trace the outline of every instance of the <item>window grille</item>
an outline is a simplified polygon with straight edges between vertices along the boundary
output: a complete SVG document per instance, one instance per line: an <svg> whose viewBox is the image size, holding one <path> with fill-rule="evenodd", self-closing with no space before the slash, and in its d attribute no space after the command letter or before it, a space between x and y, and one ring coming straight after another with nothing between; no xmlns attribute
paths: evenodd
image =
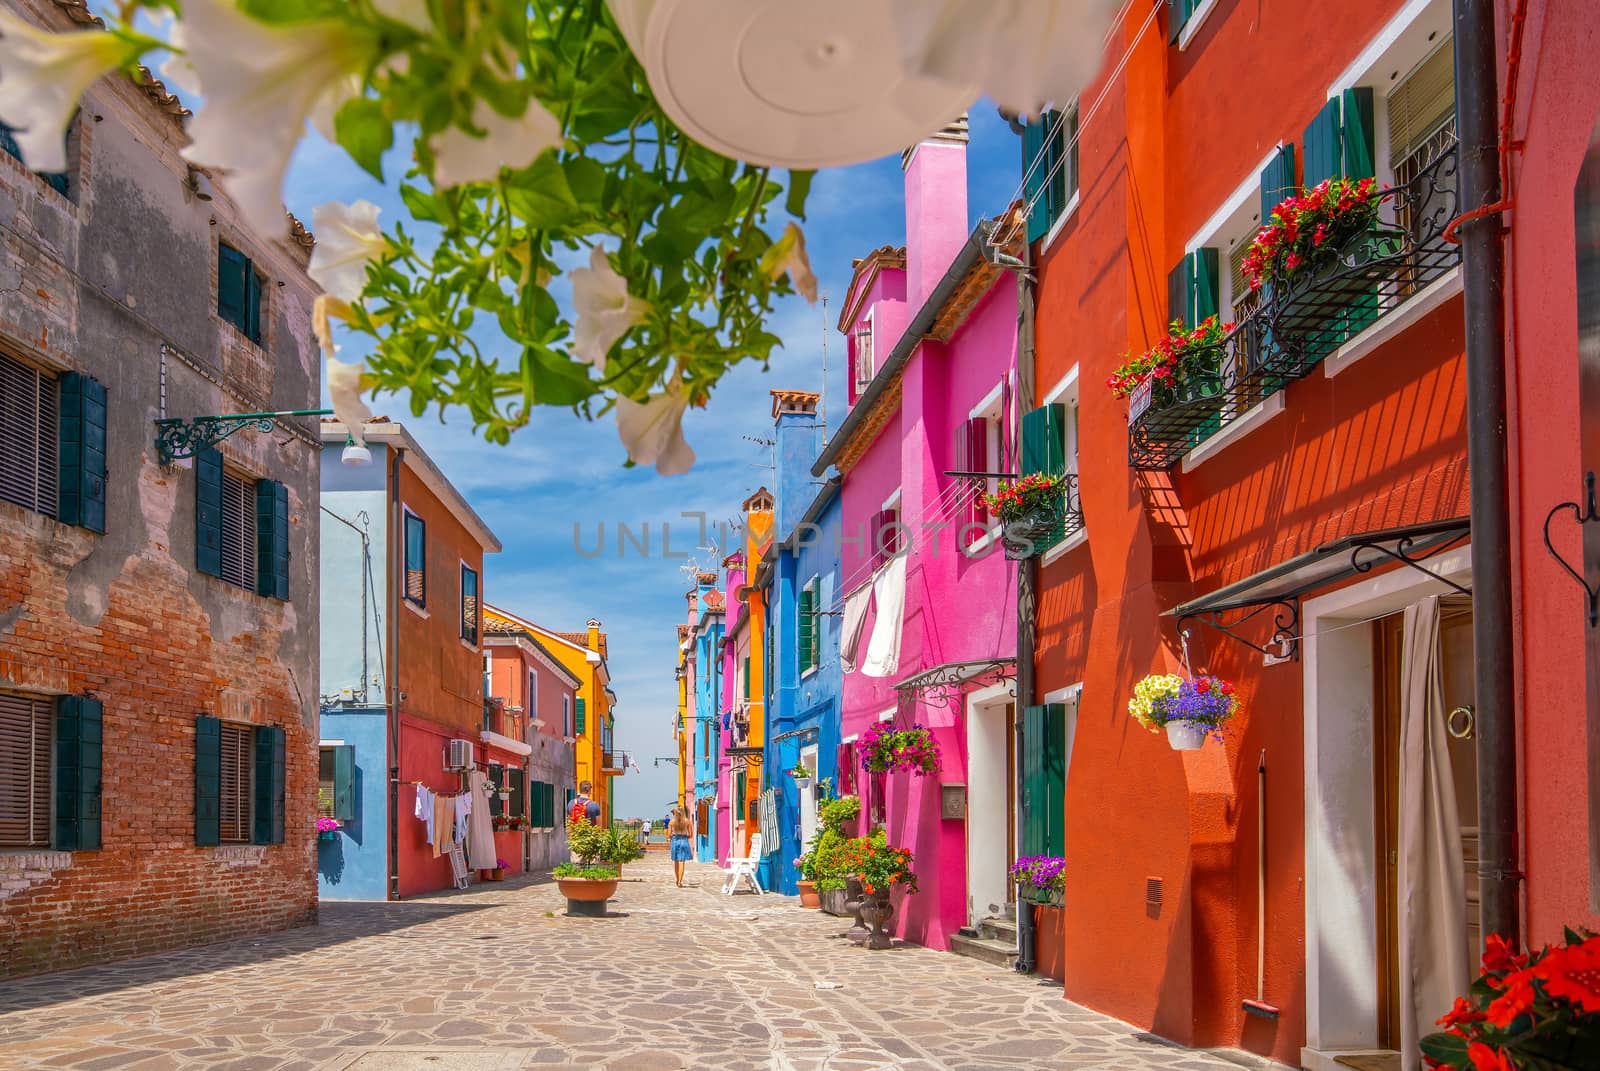
<svg viewBox="0 0 1600 1071"><path fill-rule="evenodd" d="M58 474L58 386L56 378L30 365L0 354L0 499L53 517L57 514Z"/></svg>
<svg viewBox="0 0 1600 1071"><path fill-rule="evenodd" d="M50 844L52 740L52 704L47 700L0 693L0 847L44 847Z"/></svg>
<svg viewBox="0 0 1600 1071"><path fill-rule="evenodd" d="M223 724L220 729L221 753L220 802L220 840L224 843L246 843L252 840L251 811L253 759L253 727Z"/></svg>

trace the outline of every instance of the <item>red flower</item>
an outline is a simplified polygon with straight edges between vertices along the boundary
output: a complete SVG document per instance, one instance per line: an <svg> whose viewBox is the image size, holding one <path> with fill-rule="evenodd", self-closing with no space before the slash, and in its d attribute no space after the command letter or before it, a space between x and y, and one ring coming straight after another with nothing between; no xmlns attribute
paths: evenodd
<svg viewBox="0 0 1600 1071"><path fill-rule="evenodd" d="M1207 677L1199 677L1194 683L1196 691L1201 694L1208 694L1211 688L1211 679Z"/></svg>
<svg viewBox="0 0 1600 1071"><path fill-rule="evenodd" d="M1452 1009L1436 1022L1438 1026L1453 1027L1463 1024L1479 1022L1483 1021L1485 1017L1484 1013L1478 1010L1467 998L1457 997Z"/></svg>
<svg viewBox="0 0 1600 1071"><path fill-rule="evenodd" d="M1219 689L1223 695L1233 695L1235 685L1230 681L1224 680L1220 682Z"/></svg>
<svg viewBox="0 0 1600 1071"><path fill-rule="evenodd" d="M1468 1047L1468 1056L1472 1063L1475 1071L1517 1071L1516 1066L1504 1050L1498 1050L1480 1042L1473 1042Z"/></svg>
<svg viewBox="0 0 1600 1071"><path fill-rule="evenodd" d="M1486 941L1486 951L1483 957L1483 965L1486 971L1500 972L1521 969L1527 965L1528 957L1524 954L1514 954L1511 942L1497 934L1490 934Z"/></svg>
<svg viewBox="0 0 1600 1071"><path fill-rule="evenodd" d="M1561 998L1588 1012L1600 1012L1600 936L1589 938L1581 943L1557 949L1547 955L1528 972L1541 981L1546 994L1554 998Z"/></svg>
<svg viewBox="0 0 1600 1071"><path fill-rule="evenodd" d="M1518 1017L1532 1008L1538 996L1532 970L1523 970L1507 975L1500 983L1503 992L1487 1007L1485 1020L1503 1029L1508 1028Z"/></svg>

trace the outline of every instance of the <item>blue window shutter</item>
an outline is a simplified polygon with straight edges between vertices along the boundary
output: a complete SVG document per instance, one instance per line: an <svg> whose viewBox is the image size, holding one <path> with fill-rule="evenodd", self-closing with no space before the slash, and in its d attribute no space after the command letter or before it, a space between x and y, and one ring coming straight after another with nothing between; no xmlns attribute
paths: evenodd
<svg viewBox="0 0 1600 1071"><path fill-rule="evenodd" d="M53 844L58 851L98 850L101 846L102 744L102 705L100 700L86 696L62 696L56 702L55 733L55 824Z"/></svg>
<svg viewBox="0 0 1600 1071"><path fill-rule="evenodd" d="M1304 131L1304 185L1308 190L1326 180L1341 176L1343 172L1341 117L1341 102L1338 97L1328 101Z"/></svg>
<svg viewBox="0 0 1600 1071"><path fill-rule="evenodd" d="M195 453L194 462L196 497L195 506L196 538L196 569L204 574L220 578L222 572L221 539L223 504L222 455L213 447L207 447Z"/></svg>
<svg viewBox="0 0 1600 1071"><path fill-rule="evenodd" d="M1191 260L1193 325L1197 325L1209 317L1217 315L1219 311L1219 250L1213 247L1203 247L1191 253L1188 259Z"/></svg>
<svg viewBox="0 0 1600 1071"><path fill-rule="evenodd" d="M243 332L248 333L248 298L247 277L253 274L249 259L240 251L225 243L219 243L218 274L218 316Z"/></svg>
<svg viewBox="0 0 1600 1071"><path fill-rule="evenodd" d="M103 534L106 529L106 443L107 403L105 387L97 381L80 373L66 373L59 380L58 431L58 497L57 520Z"/></svg>
<svg viewBox="0 0 1600 1071"><path fill-rule="evenodd" d="M285 776L285 734L282 728L274 726L257 726L254 730L254 798L252 802L253 833L252 842L258 844L281 844L284 840Z"/></svg>
<svg viewBox="0 0 1600 1071"><path fill-rule="evenodd" d="M195 753L195 844L202 846L214 846L220 844L221 723L219 719L204 715L196 716Z"/></svg>
<svg viewBox="0 0 1600 1071"><path fill-rule="evenodd" d="M355 747L351 745L338 745L333 747L334 757L334 782L333 817L342 821L351 821L355 819Z"/></svg>
<svg viewBox="0 0 1600 1071"><path fill-rule="evenodd" d="M1030 243L1043 238L1048 232L1051 223L1047 192L1044 187L1049 164L1046 148L1047 117L1042 116L1026 125L1023 136L1023 172L1026 177L1024 188L1025 203L1030 204L1027 236Z"/></svg>
<svg viewBox="0 0 1600 1071"><path fill-rule="evenodd" d="M1270 225L1272 211L1279 203L1296 190L1294 147L1292 143L1282 146L1262 171L1260 184L1261 202L1261 226Z"/></svg>
<svg viewBox="0 0 1600 1071"><path fill-rule="evenodd" d="M257 539L257 593L284 601L289 599L288 568L288 515L286 486L275 481L261 480L256 485Z"/></svg>
<svg viewBox="0 0 1600 1071"><path fill-rule="evenodd" d="M1194 260L1190 255L1185 254L1178 264L1168 273L1168 320L1179 322L1186 327L1193 327Z"/></svg>
<svg viewBox="0 0 1600 1071"><path fill-rule="evenodd" d="M1344 90L1342 97L1342 138L1343 176L1356 179L1375 177L1374 104L1374 91L1367 86Z"/></svg>
<svg viewBox="0 0 1600 1071"><path fill-rule="evenodd" d="M245 308L245 333L254 343L261 344L263 336L261 321L262 295L262 282L251 262L246 261L245 282L246 301Z"/></svg>

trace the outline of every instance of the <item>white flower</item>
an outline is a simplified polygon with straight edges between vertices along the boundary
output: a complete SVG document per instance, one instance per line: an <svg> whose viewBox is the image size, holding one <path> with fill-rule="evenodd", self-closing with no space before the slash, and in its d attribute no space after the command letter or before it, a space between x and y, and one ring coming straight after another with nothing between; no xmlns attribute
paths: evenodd
<svg viewBox="0 0 1600 1071"><path fill-rule="evenodd" d="M367 262L383 257L391 248L377 224L380 207L362 198L349 205L331 201L313 208L313 226L317 239L308 269L309 276L328 294L345 302L357 301L365 287Z"/></svg>
<svg viewBox="0 0 1600 1071"><path fill-rule="evenodd" d="M626 280L613 269L605 251L598 246L591 250L590 267L573 269L569 274L572 282L574 307L578 313L572 352L580 359L594 366L603 374L609 349L634 325L642 321L650 308L649 303L629 294Z"/></svg>
<svg viewBox="0 0 1600 1071"><path fill-rule="evenodd" d="M808 302L813 303L817 300L817 281L809 262L803 232L792 220L786 227L783 235L762 255L761 266L771 280L787 274L793 286Z"/></svg>
<svg viewBox="0 0 1600 1071"><path fill-rule="evenodd" d="M65 134L84 91L103 74L139 56L142 45L117 32L105 32L94 29L54 34L31 25L0 9L0 108L0 117L10 128L28 166L38 172L58 172L66 170Z"/></svg>
<svg viewBox="0 0 1600 1071"><path fill-rule="evenodd" d="M348 433L359 446L364 444L363 425L372 419L373 414L362 398L362 388L366 370L364 364L342 362L330 356L326 358L326 379L332 406L337 420L346 427Z"/></svg>
<svg viewBox="0 0 1600 1071"><path fill-rule="evenodd" d="M231 171L226 188L239 205L248 224L265 238L280 234L286 226L280 193L286 168L309 118L317 117L325 135L336 108L359 89L361 74L374 51L373 40L342 22L329 19L271 26L237 10L230 0L184 0L182 17L175 31L182 39L193 77L205 104L188 126L192 142L183 152L188 161Z"/></svg>
<svg viewBox="0 0 1600 1071"><path fill-rule="evenodd" d="M423 33L432 33L432 22L429 14L427 0L372 0L373 6L380 15L405 24Z"/></svg>
<svg viewBox="0 0 1600 1071"><path fill-rule="evenodd" d="M689 471L695 459L694 452L682 435L682 420L690 399L683 391L681 381L675 378L664 393L650 395L644 404L619 396L616 407L618 431L632 461L641 465L653 463L658 474L663 476L681 474Z"/></svg>
<svg viewBox="0 0 1600 1071"><path fill-rule="evenodd" d="M909 72L938 78L951 85L976 85L1002 109L1036 118L1046 106L1067 107L1096 73L1119 0L894 0L893 16L898 29L901 60Z"/></svg>
<svg viewBox="0 0 1600 1071"><path fill-rule="evenodd" d="M326 356L331 357L338 351L333 341L331 320L336 317L347 322L353 313L351 305L347 302L326 294L316 296L313 305L313 334Z"/></svg>
<svg viewBox="0 0 1600 1071"><path fill-rule="evenodd" d="M502 165L518 168L528 166L546 149L561 142L561 123L537 99L530 97L523 114L515 119L502 116L480 98L476 103L472 119L473 126L485 132L482 137L455 127L449 128L436 137L433 147L435 158L434 180L437 187L446 188L471 182L496 180Z"/></svg>

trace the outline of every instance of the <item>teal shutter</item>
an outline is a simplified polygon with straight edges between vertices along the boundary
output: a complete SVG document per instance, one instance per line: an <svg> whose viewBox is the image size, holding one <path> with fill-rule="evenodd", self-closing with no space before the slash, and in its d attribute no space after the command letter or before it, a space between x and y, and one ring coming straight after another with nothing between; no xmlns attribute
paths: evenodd
<svg viewBox="0 0 1600 1071"><path fill-rule="evenodd" d="M261 278L254 269L253 264L246 260L245 289L246 294L245 313L245 333L251 340L259 345L263 337L261 324L262 288Z"/></svg>
<svg viewBox="0 0 1600 1071"><path fill-rule="evenodd" d="M1044 764L1041 744L1043 735L1044 711L1043 706L1026 706L1024 711L1023 764L1023 854L1029 856L1043 854L1045 850L1045 795L1043 781Z"/></svg>
<svg viewBox="0 0 1600 1071"><path fill-rule="evenodd" d="M334 786L333 817L342 821L353 821L355 816L355 747L351 745L337 745L332 748L334 760Z"/></svg>
<svg viewBox="0 0 1600 1071"><path fill-rule="evenodd" d="M1294 144L1284 144L1261 172L1261 222L1263 226L1270 225L1272 211L1279 203L1296 190Z"/></svg>
<svg viewBox="0 0 1600 1071"><path fill-rule="evenodd" d="M490 793L490 817L501 816L505 813L503 801L499 797L499 790L508 790L505 781L505 770L502 764L490 762L488 766L488 772L489 780L496 786L496 790Z"/></svg>
<svg viewBox="0 0 1600 1071"><path fill-rule="evenodd" d="M1043 854L1060 857L1064 852L1064 793L1066 776L1065 757L1065 735L1066 707L1062 704L1050 704L1043 707L1041 721L1042 738L1039 749L1041 762L1040 781L1043 792Z"/></svg>
<svg viewBox="0 0 1600 1071"><path fill-rule="evenodd" d="M1168 321L1181 323L1186 328L1194 326L1193 313L1194 259L1186 253L1169 273L1168 280Z"/></svg>
<svg viewBox="0 0 1600 1071"><path fill-rule="evenodd" d="M1048 193L1044 188L1049 166L1046 150L1046 117L1042 116L1024 127L1022 166L1025 178L1024 189L1025 203L1030 204L1027 237L1030 243L1042 239L1048 232L1051 221L1047 203Z"/></svg>
<svg viewBox="0 0 1600 1071"><path fill-rule="evenodd" d="M1024 414L1022 424L1022 475L1037 473L1060 474L1066 472L1065 455L1065 406L1058 403L1050 403Z"/></svg>
<svg viewBox="0 0 1600 1071"><path fill-rule="evenodd" d="M214 846L220 844L221 720L205 715L196 716L195 753L195 844L202 846Z"/></svg>
<svg viewBox="0 0 1600 1071"><path fill-rule="evenodd" d="M1060 112L1045 112L1042 118L1047 134L1045 164L1047 169L1045 184L1047 211L1045 218L1045 233L1064 212L1068 200L1067 181L1069 169L1065 163L1069 150L1066 116Z"/></svg>
<svg viewBox="0 0 1600 1071"><path fill-rule="evenodd" d="M57 699L55 717L55 824L53 846L61 851L96 850L101 847L102 741L102 705L100 700L86 696L64 696Z"/></svg>
<svg viewBox="0 0 1600 1071"><path fill-rule="evenodd" d="M1341 176L1343 172L1341 116L1341 102L1338 97L1328 101L1304 131L1304 186L1309 190L1324 181Z"/></svg>
<svg viewBox="0 0 1600 1071"><path fill-rule="evenodd" d="M1358 87L1345 90L1342 95L1342 139L1343 175L1349 179L1375 178L1374 95L1372 88Z"/></svg>
<svg viewBox="0 0 1600 1071"><path fill-rule="evenodd" d="M195 506L196 540L196 569L204 574L220 578L222 570L221 539L223 505L223 467L221 454L213 447L206 447L196 453L194 459L196 499Z"/></svg>
<svg viewBox="0 0 1600 1071"><path fill-rule="evenodd" d="M256 485L257 535L257 593L286 602L289 597L288 566L288 516L286 487L277 481L261 480Z"/></svg>
<svg viewBox="0 0 1600 1071"><path fill-rule="evenodd" d="M580 697L575 700L576 735L584 735L586 731L586 703L584 698Z"/></svg>
<svg viewBox="0 0 1600 1071"><path fill-rule="evenodd" d="M1213 247L1203 247L1190 254L1191 270L1193 280L1192 297L1193 324L1197 325L1209 317L1217 315L1219 311L1219 250Z"/></svg>
<svg viewBox="0 0 1600 1071"><path fill-rule="evenodd" d="M59 380L58 433L58 520L99 533L106 531L106 483L107 469L106 446L107 401L105 387L97 381L79 373L66 373Z"/></svg>
<svg viewBox="0 0 1600 1071"><path fill-rule="evenodd" d="M253 844L281 844L284 840L285 783L285 734L282 728L274 726L256 726L254 732L254 753Z"/></svg>
<svg viewBox="0 0 1600 1071"><path fill-rule="evenodd" d="M1168 16L1168 40L1170 45L1178 42L1183 27L1187 21L1190 11L1190 0L1167 0Z"/></svg>
<svg viewBox="0 0 1600 1071"><path fill-rule="evenodd" d="M815 592L809 586L801 590L798 601L798 639L800 672L804 673L814 665L813 649L815 644Z"/></svg>
<svg viewBox="0 0 1600 1071"><path fill-rule="evenodd" d="M249 298L246 278L253 274L249 259L236 249L224 243L219 243L218 276L218 316L247 334Z"/></svg>

